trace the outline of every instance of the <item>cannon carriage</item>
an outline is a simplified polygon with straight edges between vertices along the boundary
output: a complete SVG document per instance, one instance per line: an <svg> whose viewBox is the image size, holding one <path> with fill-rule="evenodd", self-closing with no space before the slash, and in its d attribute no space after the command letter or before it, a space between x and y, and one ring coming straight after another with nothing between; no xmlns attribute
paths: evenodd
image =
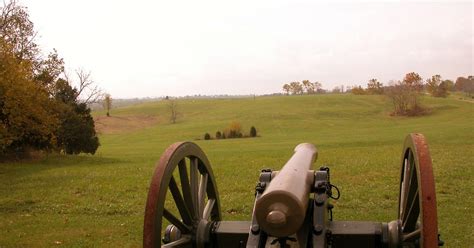
<svg viewBox="0 0 474 248"><path fill-rule="evenodd" d="M311 170L318 153L316 147L308 143L298 144L292 156L280 171L262 170L255 191L255 201L251 221L226 221L222 220L219 196L214 175L206 155L196 144L189 142L182 142L171 145L160 158L151 181L145 211L143 238L143 247L381 247L437 247L442 244L438 234L435 187L431 159L425 137L420 134L409 134L405 139L401 161L398 209L397 218L386 222L333 220L332 216L333 206L329 200L339 198L340 192L330 181L330 171L328 167L322 167L317 170ZM168 196L168 206L165 200Z"/></svg>

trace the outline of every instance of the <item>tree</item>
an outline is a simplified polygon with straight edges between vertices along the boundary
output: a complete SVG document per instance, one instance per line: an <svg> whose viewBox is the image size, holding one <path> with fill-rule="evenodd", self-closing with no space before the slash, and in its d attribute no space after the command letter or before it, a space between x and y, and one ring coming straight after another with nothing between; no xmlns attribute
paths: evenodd
<svg viewBox="0 0 474 248"><path fill-rule="evenodd" d="M391 82L390 86L386 88L385 94L391 99L394 107L392 114L395 115L401 115L412 116L421 115L426 113L425 109L421 107L417 98L419 93L413 88L415 84L408 83L404 80L405 81Z"/></svg>
<svg viewBox="0 0 474 248"><path fill-rule="evenodd" d="M437 97L446 97L448 94L449 86L449 82L445 81L443 81L440 75L435 75L433 76L427 80L426 85L427 90L432 96Z"/></svg>
<svg viewBox="0 0 474 248"><path fill-rule="evenodd" d="M58 149L68 154L90 153L94 155L99 145L99 140L96 134L94 122L89 109L85 103L78 102L76 98L77 94L77 89L70 86L70 85L66 80L59 78L55 85L55 98L59 104L59 113L61 122L59 127L56 132L57 144Z"/></svg>
<svg viewBox="0 0 474 248"><path fill-rule="evenodd" d="M284 84L283 86L283 90L288 96L291 89L290 85L288 84Z"/></svg>
<svg viewBox="0 0 474 248"><path fill-rule="evenodd" d="M332 93L341 93L341 88L338 86L337 86L333 88Z"/></svg>
<svg viewBox="0 0 474 248"><path fill-rule="evenodd" d="M250 136L252 137L256 137L257 135L257 131L255 127L253 125L250 130Z"/></svg>
<svg viewBox="0 0 474 248"><path fill-rule="evenodd" d="M105 94L104 97L103 101L103 105L107 112L107 117L111 116L110 115L110 110L112 107L112 99L110 94Z"/></svg>
<svg viewBox="0 0 474 248"><path fill-rule="evenodd" d="M317 93L324 93L322 88L322 84L316 81L316 82L313 83L314 92Z"/></svg>
<svg viewBox="0 0 474 248"><path fill-rule="evenodd" d="M437 96L440 97L447 97L449 95L450 87L450 80L443 80L440 84L438 88Z"/></svg>
<svg viewBox="0 0 474 248"><path fill-rule="evenodd" d="M443 88L444 87L446 87L449 92L455 91L454 90L454 82L452 80L446 79L448 80L442 80L444 81L440 84L444 84Z"/></svg>
<svg viewBox="0 0 474 248"><path fill-rule="evenodd" d="M406 74L402 82L405 86L400 89L404 90L408 97L408 101L410 101L409 105L411 106L409 109L414 112L422 112L421 109L418 98L423 88L423 80L418 74L414 72L411 72Z"/></svg>
<svg viewBox="0 0 474 248"><path fill-rule="evenodd" d="M291 82L290 85L290 91L291 91L293 95L299 94L303 94L303 88L300 82L298 82L294 81L296 82Z"/></svg>
<svg viewBox="0 0 474 248"><path fill-rule="evenodd" d="M0 154L14 153L18 154L31 149L49 150L56 149L63 150L67 153L76 153L83 152L94 153L98 146L98 139L95 133L94 123L86 104L81 104L76 101L79 94L77 90L71 87L68 80L59 78L64 72L64 62L54 49L46 58L42 57L39 49L35 42L36 33L25 7L19 6L14 0L0 7L0 146Z"/></svg>
<svg viewBox="0 0 474 248"><path fill-rule="evenodd" d="M366 94L366 91L359 85L360 86L354 85L356 86L352 86L351 89L351 93L355 95L362 95Z"/></svg>
<svg viewBox="0 0 474 248"><path fill-rule="evenodd" d="M81 102L87 104L95 103L99 101L102 97L102 92L100 88L95 83L91 78L91 72L86 72L83 68L82 70L81 68L76 70L76 75L78 80L77 84L78 84L76 99Z"/></svg>
<svg viewBox="0 0 474 248"><path fill-rule="evenodd" d="M309 80L303 80L302 83L302 85L307 94L314 94L315 90L313 82L312 84Z"/></svg>
<svg viewBox="0 0 474 248"><path fill-rule="evenodd" d="M29 19L29 15L25 7L18 5L16 1L13 0L8 3L4 2L3 6L0 10L0 37L11 49L11 51L16 58L18 62L26 60L32 62L36 62L39 55L39 50L38 46L35 42L36 33L34 30L34 25Z"/></svg>
<svg viewBox="0 0 474 248"><path fill-rule="evenodd" d="M24 152L29 148L38 149L50 149L54 144L54 132L58 123L58 119L55 113L55 108L54 103L48 96L46 89L32 81L32 64L27 61L20 63L13 46L0 37L0 140L0 154L5 154L9 153L20 154Z"/></svg>
<svg viewBox="0 0 474 248"><path fill-rule="evenodd" d="M382 94L383 92L383 87L382 83L381 83L376 79L370 79L367 85L367 92L370 94Z"/></svg>
<svg viewBox="0 0 474 248"><path fill-rule="evenodd" d="M455 84L455 89L458 91L463 92L470 96L473 94L474 94L474 78L473 76L469 76L466 78L462 77L458 77Z"/></svg>
<svg viewBox="0 0 474 248"><path fill-rule="evenodd" d="M178 112L178 106L177 101L173 99L169 99L168 102L168 107L170 111L170 120L172 124L175 124L179 113Z"/></svg>

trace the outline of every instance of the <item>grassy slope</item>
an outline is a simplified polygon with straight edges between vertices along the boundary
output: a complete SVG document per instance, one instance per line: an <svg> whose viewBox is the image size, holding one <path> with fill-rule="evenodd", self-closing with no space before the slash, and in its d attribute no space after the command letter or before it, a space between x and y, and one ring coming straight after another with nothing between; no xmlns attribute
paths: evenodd
<svg viewBox="0 0 474 248"><path fill-rule="evenodd" d="M224 220L249 220L253 203L253 190L261 168L279 169L291 155L294 147L302 141L316 144L320 152L315 168L323 164L331 166L332 180L342 191L342 197L335 205L335 220L362 220L389 221L396 218L401 149L404 138L409 132L421 132L427 136L433 160L437 186L439 228L448 247L467 247L474 244L473 221L474 192L472 159L474 154L474 104L452 98L442 99L427 98L424 103L433 109L432 115L418 118L393 118L386 113L391 105L379 96L320 95L315 96L265 97L242 99L183 100L178 103L182 116L177 124L172 125L167 123L167 109L164 102L148 103L113 110L112 115L157 115L160 121L157 125L126 134L102 135L101 140L102 145L96 156L53 156L37 162L0 164L0 246L49 246L59 243L69 246L141 246L143 212L148 186L156 161L167 146L174 142L199 138L206 132L213 134L233 120L239 120L247 130L252 124L256 126L261 137L254 139L196 141L207 154L212 164L220 193Z"/></svg>

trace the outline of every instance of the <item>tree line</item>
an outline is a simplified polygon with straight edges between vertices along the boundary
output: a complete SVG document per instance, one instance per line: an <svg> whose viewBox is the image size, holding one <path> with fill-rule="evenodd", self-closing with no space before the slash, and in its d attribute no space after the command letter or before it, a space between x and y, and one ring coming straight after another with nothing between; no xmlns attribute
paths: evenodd
<svg viewBox="0 0 474 248"><path fill-rule="evenodd" d="M94 123L88 103L97 101L101 96L101 91L91 79L91 74L80 69L75 73L77 87L72 86L72 79L65 73L64 62L55 49L45 57L35 41L37 33L26 9L15 1L5 2L0 9L0 152L0 157L11 155L22 155L32 150L53 151L63 152L68 154L89 153L94 154L100 144L94 128Z"/></svg>
<svg viewBox="0 0 474 248"><path fill-rule="evenodd" d="M324 91L322 88L322 84L318 82L313 83L308 80L304 80L300 83L301 82L296 81L289 83L284 84L282 88L283 88L284 93L285 92L288 96L290 93L294 95L303 94L305 93L310 94L323 93Z"/></svg>
<svg viewBox="0 0 474 248"><path fill-rule="evenodd" d="M474 92L474 76L462 77L458 77L455 82L448 79L443 80L440 74L432 76L424 81L418 73L412 72L406 74L404 79L400 81L390 81L386 87L376 79L372 79L367 83L367 87L363 88L362 86L354 86L348 89L351 93L360 95L365 94L383 94L392 87L397 85L411 83L413 82L419 90L427 93L435 97L447 97L451 92L456 91L464 93L469 96L472 96Z"/></svg>
<svg viewBox="0 0 474 248"><path fill-rule="evenodd" d="M453 91L463 92L470 97L474 97L474 76L462 77L458 77L455 82L447 79L445 80L439 75L434 75L430 78L423 80L421 76L415 72L411 72L406 74L402 80L396 81L391 81L385 86L377 79L374 78L369 80L366 89L360 85L347 86L345 91L357 95L385 95L389 97L393 103L394 109L392 115L405 115L409 116L416 115L420 115L426 113L427 109L420 104L419 97L424 92L434 97L447 97ZM308 80L303 80L302 83L296 81L284 84L282 88L286 95L326 93L327 91L322 88L322 84L318 82L312 83ZM344 93L344 85L335 87L332 91L334 93Z"/></svg>

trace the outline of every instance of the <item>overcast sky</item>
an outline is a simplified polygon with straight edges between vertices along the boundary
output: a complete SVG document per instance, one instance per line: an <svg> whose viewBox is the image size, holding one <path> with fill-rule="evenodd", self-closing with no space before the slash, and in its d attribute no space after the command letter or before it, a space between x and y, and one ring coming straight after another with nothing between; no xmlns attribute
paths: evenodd
<svg viewBox="0 0 474 248"><path fill-rule="evenodd" d="M148 97L169 95L178 96L200 94L262 94L280 92L284 83L306 79L321 82L326 90L338 85L365 85L369 79L376 78L383 82L400 79L408 72L415 71L425 78L437 73L448 79L474 74L473 61L473 2L397 2L371 3L363 2L281 1L151 1L84 0L78 1L50 0L19 0L29 9L30 17L39 33L38 42L45 51L51 51L54 47L65 60L67 69L71 72L80 67L91 72L94 80L115 98Z"/></svg>

